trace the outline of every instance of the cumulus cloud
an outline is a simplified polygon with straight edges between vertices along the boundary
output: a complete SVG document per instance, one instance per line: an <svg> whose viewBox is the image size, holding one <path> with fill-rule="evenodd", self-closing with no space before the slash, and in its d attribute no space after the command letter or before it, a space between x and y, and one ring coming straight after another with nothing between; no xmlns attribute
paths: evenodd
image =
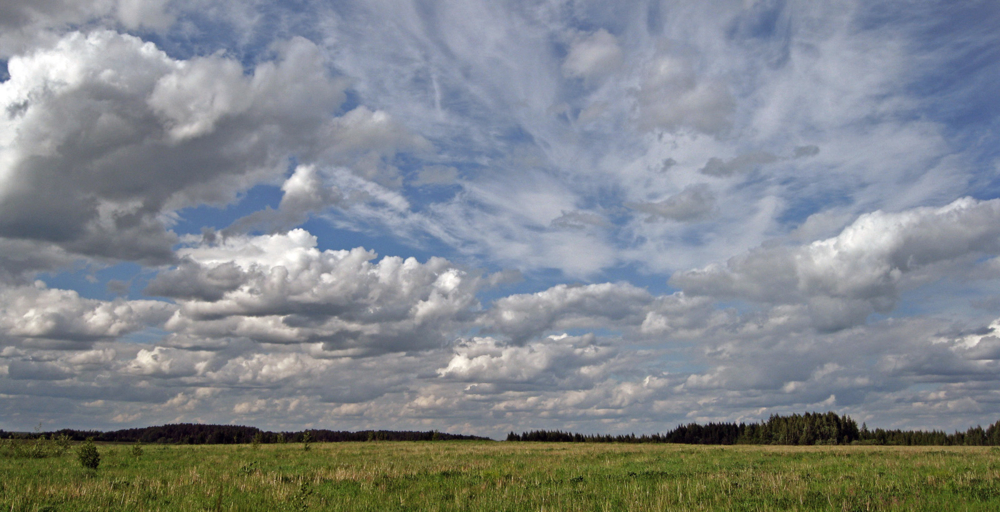
<svg viewBox="0 0 1000 512"><path fill-rule="evenodd" d="M628 325L639 325L645 312L645 307L654 300L647 290L625 283L605 283L579 286L559 285L537 293L506 296L496 301L478 321L489 332L495 332L509 337L516 345L554 329L593 328L601 326Z"/></svg>
<svg viewBox="0 0 1000 512"><path fill-rule="evenodd" d="M234 194L262 180L269 180L283 172L285 155L291 150L316 151L330 143L320 133L344 98L344 84L328 77L318 48L304 39L294 39L279 48L280 61L262 63L248 76L238 62L218 54L179 62L139 38L99 30L89 34L69 33L53 46L10 58L10 79L0 85L0 102L11 114L0 123L0 204L6 213L0 220L0 237L48 241L76 254L152 262L170 261L176 237L167 230L166 211L204 203L220 204L233 200Z"/></svg>
<svg viewBox="0 0 1000 512"><path fill-rule="evenodd" d="M338 186L329 183L315 165L299 165L281 186L283 195L277 210L267 207L240 218L222 231L222 235L241 234L255 229L271 233L285 231L306 221L310 216L338 206L346 206L359 198L367 199L368 195L357 191L346 196Z"/></svg>
<svg viewBox="0 0 1000 512"><path fill-rule="evenodd" d="M27 341L40 346L53 345L80 344L84 346L96 340L112 339L153 326L162 325L173 312L174 306L168 303L147 300L129 301L119 299L111 302L83 298L73 290L48 289L39 281L35 286L11 287L0 288L0 329L4 334L0 339Z"/></svg>
<svg viewBox="0 0 1000 512"><path fill-rule="evenodd" d="M908 277L929 266L971 256L995 253L1000 247L1000 200L980 201L966 198L940 208L919 208L897 213L876 212L862 216L835 237L798 247L761 247L731 259L724 265L711 265L702 269L677 273L671 279L671 284L682 288L686 294L725 298L737 298L776 304L806 304L816 326L825 329L838 329L861 323L873 312L887 313L892 310Z"/></svg>
<svg viewBox="0 0 1000 512"><path fill-rule="evenodd" d="M612 347L598 345L593 334L575 338L564 334L551 336L523 346L505 345L492 338L473 338L454 347L455 354L446 367L436 370L439 376L446 379L495 385L490 390L495 392L512 387L516 389L535 388L553 389L583 386L590 387L594 380L603 376L602 366L618 352ZM479 393L485 388L477 385Z"/></svg>
<svg viewBox="0 0 1000 512"><path fill-rule="evenodd" d="M354 350L356 354L389 350L418 350L438 346L447 341L453 326L468 320L479 305L475 295L483 283L478 274L467 272L438 257L421 264L414 258L386 257L374 264L375 254L360 248L348 251L321 251L316 248L316 237L299 228L288 233L254 237L232 236L215 245L200 245L180 250L182 264L157 276L147 291L176 298L180 309L165 328L186 335L209 337L243 336L260 341L283 343L322 342L331 350Z"/></svg>

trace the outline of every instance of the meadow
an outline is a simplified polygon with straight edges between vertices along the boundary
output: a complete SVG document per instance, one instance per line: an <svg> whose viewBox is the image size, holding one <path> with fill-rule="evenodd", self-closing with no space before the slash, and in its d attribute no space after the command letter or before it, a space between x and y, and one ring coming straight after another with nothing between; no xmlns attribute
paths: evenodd
<svg viewBox="0 0 1000 512"><path fill-rule="evenodd" d="M605 511L646 510L1000 510L1000 449L994 447L776 446L711 446L660 444L532 443L450 441L446 442L386 442L314 443L305 451L301 443L253 445L146 445L137 450L131 445L97 445L102 459L97 470L84 469L77 457L77 444L58 457L0 457L0 511L110 510L258 510L262 511L335 510Z"/></svg>

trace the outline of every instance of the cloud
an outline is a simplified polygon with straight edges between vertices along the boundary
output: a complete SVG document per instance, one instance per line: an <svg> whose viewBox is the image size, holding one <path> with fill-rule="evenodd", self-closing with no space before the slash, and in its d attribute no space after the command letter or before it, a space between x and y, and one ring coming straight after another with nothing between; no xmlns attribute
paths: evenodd
<svg viewBox="0 0 1000 512"><path fill-rule="evenodd" d="M776 162L778 158L772 154L765 152L753 152L742 154L729 160L725 160L715 157L711 158L700 171L701 173L709 176L722 177L727 177L742 173L749 172L763 165ZM798 156L798 147L795 154Z"/></svg>
<svg viewBox="0 0 1000 512"><path fill-rule="evenodd" d="M640 87L636 93L639 127L647 131L658 128L671 132L687 129L709 134L719 134L731 126L735 102L724 83L715 80L699 77L690 61L678 56L667 53L657 55L646 66Z"/></svg>
<svg viewBox="0 0 1000 512"><path fill-rule="evenodd" d="M241 422L267 428L430 429L502 436L508 430L548 428L589 432L651 432L689 421L754 421L774 414L833 408L872 425L952 429L988 422L997 384L997 221L994 201L954 199L995 196L992 131L995 32L991 7L930 3L914 9L864 4L718 3L536 5L528 9L493 2L379 2L289 3L38 0L0 4L0 396L1 429L132 426L182 421ZM126 284L148 282L144 292L173 302L128 300ZM492 288L520 277L515 294Z"/></svg>
<svg viewBox="0 0 1000 512"><path fill-rule="evenodd" d="M479 321L487 332L493 332L508 336L513 343L522 344L532 338L554 329L609 327L621 325L638 325L645 313L645 307L653 301L653 297L645 290L626 283L604 283L599 284L576 286L558 285L537 293L513 295L497 299Z"/></svg>
<svg viewBox="0 0 1000 512"><path fill-rule="evenodd" d="M57 346L74 345L85 346L97 340L117 338L129 333L138 331L150 326L162 325L175 310L172 304L150 300L128 301L119 299L109 302L82 298L76 291L49 289L39 282L34 286L0 288L0 301L5 305L0 311L0 329L4 334L0 339L27 341L41 346L52 345Z"/></svg>
<svg viewBox="0 0 1000 512"><path fill-rule="evenodd" d="M333 143L325 149L323 155L330 162L350 168L360 176L390 188L398 188L401 184L400 171L391 164L398 151L428 151L432 146L425 138L414 134L398 123L386 111L373 111L363 106L359 106L333 121L326 130L326 137Z"/></svg>
<svg viewBox="0 0 1000 512"><path fill-rule="evenodd" d="M386 257L374 264L375 253L359 248L348 251L318 251L315 237L299 228L288 233L254 237L232 236L215 245L200 245L179 250L184 263L157 276L146 292L162 294L178 300L179 312L165 325L168 330L191 336L210 338L244 336L261 342L282 343L322 342L330 350L359 354L426 349L442 345L460 323L468 321L479 304L475 294L483 284L478 275L463 270L438 257L421 264L414 258Z"/></svg>
<svg viewBox="0 0 1000 512"><path fill-rule="evenodd" d="M165 32L177 19L167 0L38 0L30 2L5 2L0 9L0 59L22 52L26 48L45 46L59 39L65 32L88 26L113 26L118 22L127 29Z"/></svg>
<svg viewBox="0 0 1000 512"><path fill-rule="evenodd" d="M559 335L550 337L522 346L507 346L492 338L475 338L465 341L454 348L455 354L445 367L437 370L437 374L444 379L495 385L489 388L493 393L506 389L544 389L549 390L593 386L594 381L603 376L602 366L618 352L615 348L596 344L594 335L578 337ZM476 386L480 392L486 387Z"/></svg>
<svg viewBox="0 0 1000 512"><path fill-rule="evenodd" d="M793 158L805 158L818 155L820 151L820 147L813 145L808 145L806 146L798 146L794 148Z"/></svg>
<svg viewBox="0 0 1000 512"><path fill-rule="evenodd" d="M563 211L560 216L552 220L551 226L555 228L568 229L584 229L590 227L599 227L608 228L613 225L605 218L597 213L582 211Z"/></svg>
<svg viewBox="0 0 1000 512"><path fill-rule="evenodd" d="M97 30L89 34L69 33L53 46L10 58L8 66L12 78L0 85L0 103L12 114L0 122L0 204L6 213L0 220L0 236L15 239L47 241L78 255L159 263L172 260L171 246L177 242L163 214L186 206L226 203L253 184L280 176L289 151L316 151L330 142L318 135L344 99L343 84L327 77L318 48L303 39L293 39L280 48L281 61L260 63L248 77L238 62L219 55L178 61L135 37Z"/></svg>
<svg viewBox="0 0 1000 512"><path fill-rule="evenodd" d="M223 236L245 233L256 229L272 233L286 231L304 222L313 214L317 214L337 206L348 206L358 195L367 199L367 194L356 193L346 197L336 185L329 184L317 167L311 164L297 166L292 174L281 186L283 196L276 210L269 207L254 212L237 220L222 231Z"/></svg>
<svg viewBox="0 0 1000 512"><path fill-rule="evenodd" d="M603 76L612 73L623 65L623 53L616 38L603 28L592 34L579 38L573 42L562 66L562 71L566 76L591 79Z"/></svg>
<svg viewBox="0 0 1000 512"><path fill-rule="evenodd" d="M72 376L70 372L56 364L43 362L39 363L15 361L8 364L8 374L10 378L15 380L52 381L66 380Z"/></svg>
<svg viewBox="0 0 1000 512"><path fill-rule="evenodd" d="M125 370L130 373L146 376L171 378L191 376L205 372L208 365L214 354L207 352L199 352L175 349L157 346L151 349L141 349Z"/></svg>
<svg viewBox="0 0 1000 512"><path fill-rule="evenodd" d="M680 272L671 277L671 284L683 289L686 294L710 296L720 299L735 298L778 304L807 304L815 326L825 329L840 329L861 323L873 312L887 313L894 307L909 278L934 265L972 256L995 253L1000 247L1000 200L980 201L965 197L941 208L918 208L897 213L874 212L862 216L835 237L796 247L761 247L729 260L725 266L714 264L702 269Z"/></svg>
<svg viewBox="0 0 1000 512"><path fill-rule="evenodd" d="M625 203L626 207L648 214L646 221L651 222L661 219L672 220L682 222L690 222L702 220L710 215L715 209L715 197L707 183L687 186L683 191L660 202L635 202Z"/></svg>
<svg viewBox="0 0 1000 512"><path fill-rule="evenodd" d="M116 14L124 26L130 29L136 29L142 27L157 30L164 30L170 27L176 19L166 8L170 0L118 0Z"/></svg>

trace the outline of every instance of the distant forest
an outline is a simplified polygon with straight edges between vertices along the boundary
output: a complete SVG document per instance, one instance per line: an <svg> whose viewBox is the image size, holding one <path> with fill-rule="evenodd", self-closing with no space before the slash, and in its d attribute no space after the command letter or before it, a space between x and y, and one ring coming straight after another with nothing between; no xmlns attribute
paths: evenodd
<svg viewBox="0 0 1000 512"><path fill-rule="evenodd" d="M537 430L517 434L511 431L505 440L517 442L661 443L732 445L737 444L806 445L828 444L833 445L858 444L918 446L922 445L971 446L1000 446L1000 420L984 429L978 425L963 432L887 430L879 428L870 431L865 424L860 427L848 416L828 412L797 414L788 416L772 415L768 420L758 423L718 423L681 425L669 432L649 435L620 435L582 434L559 431ZM420 441L445 440L490 440L484 437L436 432L371 430L354 432L313 429L296 432L270 432L246 426L190 424L169 424L161 426L127 429L108 432L65 429L53 432L6 432L0 429L0 439L26 439L66 437L71 440L80 441L91 438L99 442L162 444L245 444L256 442L264 444L305 441L307 434L309 442Z"/></svg>
<svg viewBox="0 0 1000 512"><path fill-rule="evenodd" d="M483 437L451 434L434 431L421 432L409 431L368 431L350 432L313 429L296 432L270 432L246 426L191 424L169 424L167 425L128 429L107 432L66 429L48 433L39 432L29 433L0 431L0 439L34 439L40 437L48 437L52 438L66 436L71 440L80 441L91 438L99 442L181 444L247 444L255 441L264 444L288 442L303 442L307 435L310 442L394 441L467 440L489 440Z"/></svg>
<svg viewBox="0 0 1000 512"><path fill-rule="evenodd" d="M864 423L860 429L855 421L846 415L840 416L832 412L796 414L788 416L773 415L766 421L759 423L710 423L706 425L694 424L682 425L664 434L642 435L588 435L558 431L537 430L517 434L510 431L506 441L621 443L668 443L730 445L736 444L807 445L827 444L834 445L857 444L914 446L931 445L953 446L960 445L982 446L987 445L1000 445L1000 420L984 429L980 426L971 428L964 432L946 433L942 431L916 431L875 429L870 431Z"/></svg>

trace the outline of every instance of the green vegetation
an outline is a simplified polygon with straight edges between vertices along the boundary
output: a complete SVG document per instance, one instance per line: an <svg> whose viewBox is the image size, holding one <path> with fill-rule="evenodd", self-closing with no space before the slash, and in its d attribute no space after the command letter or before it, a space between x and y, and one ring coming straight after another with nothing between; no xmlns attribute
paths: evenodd
<svg viewBox="0 0 1000 512"><path fill-rule="evenodd" d="M82 467L89 469L95 470L98 468L100 461L100 455L92 439L89 439L78 448L78 458Z"/></svg>
<svg viewBox="0 0 1000 512"><path fill-rule="evenodd" d="M132 446L131 450L132 456L138 458L143 455L143 450L141 441L137 440Z"/></svg>
<svg viewBox="0 0 1000 512"><path fill-rule="evenodd" d="M477 442L314 443L307 453L299 444L231 445L157 445L145 447L142 457L135 457L132 445L100 445L100 471L84 470L73 457L0 458L0 510L23 511L62 510L358 510L381 511L404 510L759 510L778 509L831 510L1000 510L1000 449L989 447L782 446L705 446L666 444L508 443Z"/></svg>
<svg viewBox="0 0 1000 512"><path fill-rule="evenodd" d="M53 434L47 437L45 436L39 436L31 440L0 439L0 458L9 459L38 459L52 457L60 457L69 449L71 442L67 436L62 435L57 436Z"/></svg>

